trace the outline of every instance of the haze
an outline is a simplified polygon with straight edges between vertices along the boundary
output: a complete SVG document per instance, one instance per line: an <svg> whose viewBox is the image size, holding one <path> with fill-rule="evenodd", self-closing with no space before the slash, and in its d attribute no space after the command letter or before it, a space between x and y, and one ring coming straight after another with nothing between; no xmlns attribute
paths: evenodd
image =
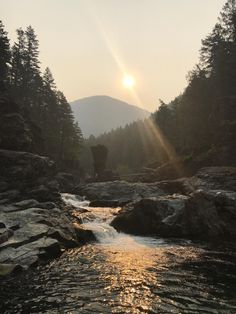
<svg viewBox="0 0 236 314"><path fill-rule="evenodd" d="M157 107L159 98L167 102L181 93L186 85L186 74L197 64L201 41L211 30L225 1L221 0L101 0L72 0L68 1L64 0L0 0L1 18L10 37L14 42L15 36L15 30L20 27L25 28L29 25L33 25L40 42L40 58L42 62L42 70L48 65L53 72L58 88L64 92L69 101L93 95L109 95L153 112ZM125 87L122 83L124 74L132 75L135 79L135 93Z"/></svg>

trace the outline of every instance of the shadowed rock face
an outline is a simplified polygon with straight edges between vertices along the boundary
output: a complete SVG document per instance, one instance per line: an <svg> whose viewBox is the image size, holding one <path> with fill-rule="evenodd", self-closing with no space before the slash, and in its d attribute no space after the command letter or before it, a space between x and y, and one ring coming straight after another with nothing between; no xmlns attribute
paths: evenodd
<svg viewBox="0 0 236 314"><path fill-rule="evenodd" d="M178 237L211 241L217 239L231 241L236 240L236 194L235 190L236 172L235 168L216 167L214 168L204 168L194 177L173 181L164 181L156 184L164 189L167 194L169 189L172 194L176 188L176 192L180 190L186 195L180 195L182 194L161 196L153 198L145 198L134 202L125 206L113 221L112 226L121 231L138 235L152 235L168 237Z"/></svg>
<svg viewBox="0 0 236 314"><path fill-rule="evenodd" d="M54 257L59 255L62 248L74 247L78 245L78 240L81 238L86 241L86 234L73 224L72 220L64 207L59 191L59 184L56 179L56 169L54 163L48 158L24 152L20 152L5 150L0 150L0 258L0 265L4 265L0 269L0 274L7 274L12 271L13 272L20 267L25 269L32 265L36 264L43 257Z"/></svg>
<svg viewBox="0 0 236 314"><path fill-rule="evenodd" d="M179 195L174 197L168 196L164 197L143 199L139 201L127 205L110 224L119 231L139 235L152 235L166 237L187 238L197 240L208 240L210 241L215 239L228 240L232 241L236 239L236 193L223 191L210 191L208 192L198 191L188 196L183 196Z"/></svg>

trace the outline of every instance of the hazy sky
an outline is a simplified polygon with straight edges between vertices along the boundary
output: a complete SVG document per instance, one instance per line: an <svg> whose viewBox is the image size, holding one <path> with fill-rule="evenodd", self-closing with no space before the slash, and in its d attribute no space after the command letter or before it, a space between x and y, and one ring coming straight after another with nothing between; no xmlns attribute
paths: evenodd
<svg viewBox="0 0 236 314"><path fill-rule="evenodd" d="M20 27L25 28L29 25L33 26L38 36L40 43L40 58L43 70L48 65L52 71L57 84L58 88L64 92L69 101L92 95L108 95L146 108L151 111L157 107L159 98L167 102L182 92L186 85L186 75L197 62L202 39L210 32L216 21L225 0L0 0L0 16L11 39L15 40L15 30ZM123 72L133 75L136 81L135 89L136 95L122 85Z"/></svg>

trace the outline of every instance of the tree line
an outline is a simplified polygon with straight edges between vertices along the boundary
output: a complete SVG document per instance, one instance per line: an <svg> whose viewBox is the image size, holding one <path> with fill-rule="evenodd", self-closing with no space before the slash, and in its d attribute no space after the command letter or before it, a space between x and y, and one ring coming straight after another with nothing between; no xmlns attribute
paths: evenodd
<svg viewBox="0 0 236 314"><path fill-rule="evenodd" d="M200 60L193 70L188 75L188 85L183 93L167 104L161 101L157 111L148 119L130 124L123 128L117 129L96 138L91 137L87 140L87 145L105 144L109 150L108 165L113 169L135 171L141 167L150 165L154 167L178 157L185 159L202 161L202 165L235 165L236 155L235 137L236 133L236 0L228 0L223 7L217 22L212 31L202 42L200 53ZM86 168L90 158L86 157Z"/></svg>
<svg viewBox="0 0 236 314"><path fill-rule="evenodd" d="M23 149L36 153L49 156L55 160L61 166L71 165L78 166L79 155L83 138L78 124L74 119L69 103L63 93L57 89L52 73L47 66L43 74L40 69L39 50L39 42L33 28L29 26L24 30L20 28L17 31L17 41L11 46L7 33L4 28L2 21L0 21L0 93L1 97L8 100L8 107L12 107L12 112L16 111L20 114L24 121L28 132L28 147ZM6 100L0 102L6 104Z"/></svg>

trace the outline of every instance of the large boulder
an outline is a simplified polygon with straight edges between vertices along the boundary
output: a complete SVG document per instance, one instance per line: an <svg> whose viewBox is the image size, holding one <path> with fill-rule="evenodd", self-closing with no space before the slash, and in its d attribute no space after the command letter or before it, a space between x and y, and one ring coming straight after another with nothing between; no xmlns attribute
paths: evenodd
<svg viewBox="0 0 236 314"><path fill-rule="evenodd" d="M79 237L77 233L77 227L73 225L68 213L61 208L39 208L44 206L34 200L23 200L23 201L15 203L10 206L11 210L6 207L2 207L0 211L0 264L19 265L25 269L32 265L34 265L40 261L42 257L51 257L58 256L60 253L62 248L69 248L77 246L78 244ZM39 207L31 208L30 205L38 205Z"/></svg>
<svg viewBox="0 0 236 314"><path fill-rule="evenodd" d="M37 201L41 202L56 201L54 202L60 201L59 188L59 184L55 179L56 171L56 167L53 161L46 157L36 155L26 152L22 152L6 150L0 150L0 162L1 166L0 171L0 204L12 203L14 201L21 200L25 198L35 199Z"/></svg>
<svg viewBox="0 0 236 314"><path fill-rule="evenodd" d="M186 191L194 191L198 189L201 189L205 191L210 190L224 190L235 191L236 193L236 167L208 167L200 169L195 176L186 179L184 184L185 184Z"/></svg>
<svg viewBox="0 0 236 314"><path fill-rule="evenodd" d="M182 212L185 206L186 196L164 196L160 197L145 198L125 205L111 223L111 225L119 231L132 234L139 235L150 236L161 235L165 219L172 216Z"/></svg>
<svg viewBox="0 0 236 314"><path fill-rule="evenodd" d="M171 237L186 238L196 240L205 240L210 241L218 239L223 240L232 241L236 240L236 192L212 190L207 192L200 190L193 193L189 196L185 196L179 195L145 199L129 204L125 207L120 212L111 223L118 231L139 235L150 235L166 237Z"/></svg>
<svg viewBox="0 0 236 314"><path fill-rule="evenodd" d="M123 205L132 201L138 200L142 198L163 195L165 194L157 185L156 183L152 184L142 183L131 183L124 181L112 181L108 182L102 182L90 183L86 185L78 187L76 190L76 194L87 197L88 199L92 201L96 204L100 204L99 206L104 203L104 206L116 206Z"/></svg>

